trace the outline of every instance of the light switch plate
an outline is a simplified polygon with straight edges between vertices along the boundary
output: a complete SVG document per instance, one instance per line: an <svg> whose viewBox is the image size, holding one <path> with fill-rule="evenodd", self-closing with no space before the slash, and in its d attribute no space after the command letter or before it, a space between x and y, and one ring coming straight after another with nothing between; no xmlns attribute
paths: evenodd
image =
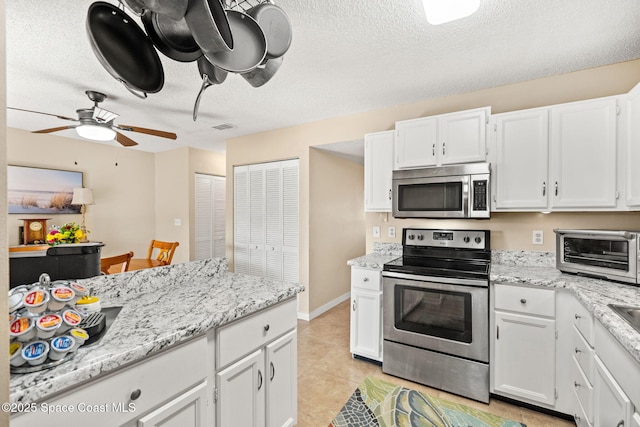
<svg viewBox="0 0 640 427"><path fill-rule="evenodd" d="M395 238L396 234L396 230L394 226L389 226L388 229L388 237L393 238Z"/></svg>
<svg viewBox="0 0 640 427"><path fill-rule="evenodd" d="M174 226L181 226L181 219L179 218L175 218L174 221Z"/></svg>
<svg viewBox="0 0 640 427"><path fill-rule="evenodd" d="M381 230L379 226L373 226L373 237L375 238L379 238L380 236Z"/></svg>

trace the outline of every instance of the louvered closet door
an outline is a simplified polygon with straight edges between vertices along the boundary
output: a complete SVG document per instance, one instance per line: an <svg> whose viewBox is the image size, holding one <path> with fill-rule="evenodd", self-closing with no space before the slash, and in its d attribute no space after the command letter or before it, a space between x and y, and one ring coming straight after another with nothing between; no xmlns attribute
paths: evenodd
<svg viewBox="0 0 640 427"><path fill-rule="evenodd" d="M250 228L249 233L250 237L249 246L249 273L253 275L264 276L265 272L265 171L265 165L250 165L249 168L250 220Z"/></svg>
<svg viewBox="0 0 640 427"><path fill-rule="evenodd" d="M234 167L234 272L239 273L249 273L249 254L250 214L249 191L249 172L247 166Z"/></svg>
<svg viewBox="0 0 640 427"><path fill-rule="evenodd" d="M268 167L265 174L266 180L266 185L265 190L266 194L265 243L265 250L266 266L265 277L278 280L282 279L282 178L280 163L275 165Z"/></svg>
<svg viewBox="0 0 640 427"><path fill-rule="evenodd" d="M299 282L299 160L282 161L282 179L283 195L282 199L283 223L282 227L283 245L282 249L283 255L283 273L282 280Z"/></svg>
<svg viewBox="0 0 640 427"><path fill-rule="evenodd" d="M225 180L226 178L202 174L195 174L195 259L198 260L216 257L225 257Z"/></svg>

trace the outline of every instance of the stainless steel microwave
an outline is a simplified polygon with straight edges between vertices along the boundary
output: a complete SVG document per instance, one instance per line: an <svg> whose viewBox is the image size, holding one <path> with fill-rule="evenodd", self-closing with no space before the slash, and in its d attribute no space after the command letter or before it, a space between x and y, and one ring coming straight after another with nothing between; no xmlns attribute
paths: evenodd
<svg viewBox="0 0 640 427"><path fill-rule="evenodd" d="M559 270L565 272L635 284L640 283L640 272L638 268L640 264L640 231L594 230L566 230L556 229L556 265Z"/></svg>
<svg viewBox="0 0 640 427"><path fill-rule="evenodd" d="M486 163L472 163L435 167L392 171L392 213L395 218L490 218L490 165Z"/></svg>

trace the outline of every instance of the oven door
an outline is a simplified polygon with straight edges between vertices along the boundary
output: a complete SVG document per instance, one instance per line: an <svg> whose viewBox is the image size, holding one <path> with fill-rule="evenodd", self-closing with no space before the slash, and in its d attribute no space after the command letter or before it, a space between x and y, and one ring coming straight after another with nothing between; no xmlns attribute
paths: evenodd
<svg viewBox="0 0 640 427"><path fill-rule="evenodd" d="M457 279L415 276L401 273L383 273L383 337L387 340L483 362L489 362L489 319L488 310L489 300L488 281L478 281L480 286L461 285Z"/></svg>
<svg viewBox="0 0 640 427"><path fill-rule="evenodd" d="M469 217L469 189L470 179L469 175L461 175L457 176L427 177L393 179L392 185L393 197L393 216L397 218L415 217L420 218L464 218Z"/></svg>

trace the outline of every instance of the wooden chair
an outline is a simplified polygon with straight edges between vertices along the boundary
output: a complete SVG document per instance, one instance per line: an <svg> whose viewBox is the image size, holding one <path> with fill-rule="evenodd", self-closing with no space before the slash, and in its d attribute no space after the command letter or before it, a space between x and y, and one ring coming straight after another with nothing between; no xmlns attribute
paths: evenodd
<svg viewBox="0 0 640 427"><path fill-rule="evenodd" d="M152 240L149 247L147 255L147 259L152 259L152 256L155 249L159 250L158 254L156 258L159 261L164 265L170 265L176 248L179 246L179 242L165 242L156 240Z"/></svg>
<svg viewBox="0 0 640 427"><path fill-rule="evenodd" d="M128 271L131 259L135 253L131 251L127 253L110 257L100 258L101 266L100 268L102 273L106 274L110 274L109 271L110 267L120 264L122 264L120 272L124 272Z"/></svg>

